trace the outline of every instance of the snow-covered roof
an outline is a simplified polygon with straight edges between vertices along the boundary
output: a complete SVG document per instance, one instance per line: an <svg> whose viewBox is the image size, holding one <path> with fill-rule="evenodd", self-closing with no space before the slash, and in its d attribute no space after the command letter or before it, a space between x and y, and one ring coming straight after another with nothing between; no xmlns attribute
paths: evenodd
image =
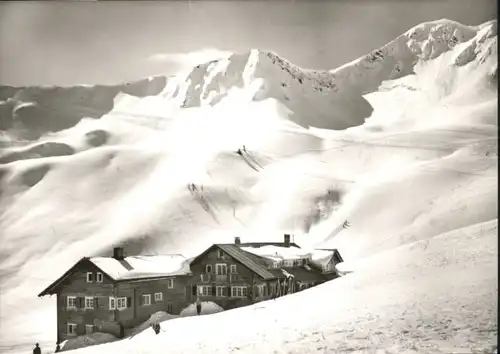
<svg viewBox="0 0 500 354"><path fill-rule="evenodd" d="M247 247L241 247L241 249L245 251L268 259L274 261L303 259L305 258L310 259L314 263L320 265L326 264L330 259L335 251L320 250L310 249L304 249L289 247L264 246L259 248Z"/></svg>
<svg viewBox="0 0 500 354"><path fill-rule="evenodd" d="M90 261L115 280L157 277L181 275L189 273L189 265L185 257L181 255L176 254L172 255L131 256L120 260L109 257L91 257Z"/></svg>

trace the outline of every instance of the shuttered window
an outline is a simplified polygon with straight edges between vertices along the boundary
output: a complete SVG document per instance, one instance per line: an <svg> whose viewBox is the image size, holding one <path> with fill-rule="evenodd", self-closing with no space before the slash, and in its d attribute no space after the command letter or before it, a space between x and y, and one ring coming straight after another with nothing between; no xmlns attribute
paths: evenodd
<svg viewBox="0 0 500 354"><path fill-rule="evenodd" d="M231 293L232 297L246 297L247 295L247 287L245 286L232 286L231 289Z"/></svg>
<svg viewBox="0 0 500 354"><path fill-rule="evenodd" d="M204 285L198 285L198 294L204 296L211 296L212 294L212 286ZM215 286L214 287L215 289Z"/></svg>
<svg viewBox="0 0 500 354"><path fill-rule="evenodd" d="M84 308L87 309L93 309L94 307L94 297L85 297Z"/></svg>
<svg viewBox="0 0 500 354"><path fill-rule="evenodd" d="M216 296L219 297L226 297L228 292L228 288L225 286L216 286Z"/></svg>
<svg viewBox="0 0 500 354"><path fill-rule="evenodd" d="M116 299L117 301L117 305L116 305L118 310L122 310L127 308L127 298L125 297L121 297Z"/></svg>
<svg viewBox="0 0 500 354"><path fill-rule="evenodd" d="M111 297L109 299L109 309L111 310L115 310L116 308L116 302L115 298Z"/></svg>
<svg viewBox="0 0 500 354"><path fill-rule="evenodd" d="M167 279L167 285L168 289L172 289L174 286L174 279Z"/></svg>
<svg viewBox="0 0 500 354"><path fill-rule="evenodd" d="M76 301L76 297L74 296L67 296L67 302L66 307L69 309L76 309L77 305Z"/></svg>
<svg viewBox="0 0 500 354"><path fill-rule="evenodd" d="M86 275L87 282L93 282L93 273L91 272L87 272Z"/></svg>
<svg viewBox="0 0 500 354"><path fill-rule="evenodd" d="M142 304L143 306L147 306L151 305L151 294L143 294L142 297Z"/></svg>

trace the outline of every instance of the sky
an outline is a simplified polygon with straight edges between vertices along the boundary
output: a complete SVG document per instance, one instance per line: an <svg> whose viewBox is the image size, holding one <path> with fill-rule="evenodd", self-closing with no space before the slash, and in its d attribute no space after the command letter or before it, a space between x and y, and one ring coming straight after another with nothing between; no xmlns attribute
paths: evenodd
<svg viewBox="0 0 500 354"><path fill-rule="evenodd" d="M241 52L254 48L273 51L301 67L327 70L335 68L387 43L410 28L422 22L446 18L470 25L477 25L496 18L496 0L490 0L327 0L213 1L207 0L185 1L121 1L99 2L72 1L68 2L0 2L0 84L17 86L32 85L114 84L160 74L174 74L188 65L230 52Z"/></svg>

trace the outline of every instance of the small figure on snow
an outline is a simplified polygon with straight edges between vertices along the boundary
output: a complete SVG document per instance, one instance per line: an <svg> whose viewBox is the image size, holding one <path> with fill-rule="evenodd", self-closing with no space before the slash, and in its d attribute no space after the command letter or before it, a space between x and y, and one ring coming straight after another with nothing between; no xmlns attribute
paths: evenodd
<svg viewBox="0 0 500 354"><path fill-rule="evenodd" d="M244 152L247 152L246 147L244 144L242 147Z"/></svg>
<svg viewBox="0 0 500 354"><path fill-rule="evenodd" d="M345 220L342 226L344 229L345 229L349 227L350 227L350 223L346 220L346 222Z"/></svg>
<svg viewBox="0 0 500 354"><path fill-rule="evenodd" d="M193 183L192 183L188 185L188 190L192 193L194 193L197 189L196 185Z"/></svg>
<svg viewBox="0 0 500 354"><path fill-rule="evenodd" d="M36 343L35 348L33 350L33 354L41 354L41 348L39 347L39 343Z"/></svg>
<svg viewBox="0 0 500 354"><path fill-rule="evenodd" d="M61 351L60 344L58 343L56 343L56 346L55 353L57 353Z"/></svg>
<svg viewBox="0 0 500 354"><path fill-rule="evenodd" d="M202 305L200 300L199 297L197 297L196 302L196 307L197 315L200 315L201 313Z"/></svg>
<svg viewBox="0 0 500 354"><path fill-rule="evenodd" d="M159 334L161 330L161 326L160 326L159 322L154 322L156 323L152 323L151 326L155 333L155 334Z"/></svg>
<svg viewBox="0 0 500 354"><path fill-rule="evenodd" d="M241 149L239 148L238 147L237 154L241 156L243 155L243 154Z"/></svg>

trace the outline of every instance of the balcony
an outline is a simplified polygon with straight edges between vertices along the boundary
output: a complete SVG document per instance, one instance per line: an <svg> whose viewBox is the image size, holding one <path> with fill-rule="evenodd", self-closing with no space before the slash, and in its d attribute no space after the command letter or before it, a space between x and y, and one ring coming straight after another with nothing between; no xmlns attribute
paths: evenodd
<svg viewBox="0 0 500 354"><path fill-rule="evenodd" d="M201 282L206 283L210 282L211 280L211 274L200 274L200 278Z"/></svg>
<svg viewBox="0 0 500 354"><path fill-rule="evenodd" d="M241 275L237 274L231 274L230 276L230 280L231 282L235 282L242 281L243 279Z"/></svg>
<svg viewBox="0 0 500 354"><path fill-rule="evenodd" d="M225 275L215 275L215 281L218 282L227 282L228 277L227 274Z"/></svg>

